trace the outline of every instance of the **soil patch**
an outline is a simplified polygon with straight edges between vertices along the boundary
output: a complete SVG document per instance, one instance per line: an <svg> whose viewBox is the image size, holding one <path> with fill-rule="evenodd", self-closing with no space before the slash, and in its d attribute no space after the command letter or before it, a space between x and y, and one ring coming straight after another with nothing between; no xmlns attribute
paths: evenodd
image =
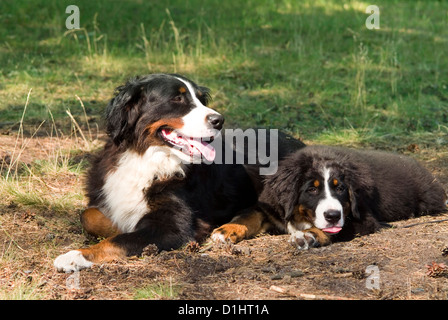
<svg viewBox="0 0 448 320"><path fill-rule="evenodd" d="M1 256L0 281L1 295L12 298L65 299L132 299L137 297L157 299L448 299L448 254L448 220L448 215L429 216L392 223L393 228L384 229L377 233L321 248L300 252L289 244L287 235L262 235L235 245L190 244L178 250L156 254L149 248L146 255L103 265L94 265L92 269L73 274L57 273L52 264L55 257L66 251L91 244L97 240L84 236L79 220L80 209L67 213L58 213L21 206L12 202L0 204L0 234ZM448 148L429 146L409 151L405 145L394 149L412 156L423 162L448 189L448 161L446 156ZM69 148L71 143L48 138L31 139L19 159L28 164L39 158L44 158L65 142ZM0 156L4 161L14 151L16 138L9 136L0 136ZM77 176L62 179L64 185L60 187L66 192L83 182Z"/></svg>

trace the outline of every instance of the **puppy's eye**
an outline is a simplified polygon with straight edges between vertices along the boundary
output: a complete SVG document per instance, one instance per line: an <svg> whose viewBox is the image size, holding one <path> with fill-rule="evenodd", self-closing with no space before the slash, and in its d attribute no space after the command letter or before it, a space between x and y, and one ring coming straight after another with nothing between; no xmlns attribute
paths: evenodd
<svg viewBox="0 0 448 320"><path fill-rule="evenodd" d="M184 99L183 96L184 95L179 95L171 99L171 102L178 103L182 103Z"/></svg>
<svg viewBox="0 0 448 320"><path fill-rule="evenodd" d="M310 194L314 195L318 193L318 188L316 187L311 187L307 189L307 192Z"/></svg>
<svg viewBox="0 0 448 320"><path fill-rule="evenodd" d="M339 185L335 188L336 192L341 193L343 193L344 192L346 188L344 187L345 186Z"/></svg>

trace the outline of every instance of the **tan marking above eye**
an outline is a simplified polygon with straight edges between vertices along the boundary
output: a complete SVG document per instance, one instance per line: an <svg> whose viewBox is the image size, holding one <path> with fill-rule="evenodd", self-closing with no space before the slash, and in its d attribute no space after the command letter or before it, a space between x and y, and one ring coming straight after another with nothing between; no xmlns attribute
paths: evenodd
<svg viewBox="0 0 448 320"><path fill-rule="evenodd" d="M315 188L316 186L316 188L319 187L320 183L318 180L317 180L315 180L313 184Z"/></svg>
<svg viewBox="0 0 448 320"><path fill-rule="evenodd" d="M337 179L333 179L333 182L334 186L337 186L339 182L338 181Z"/></svg>
<svg viewBox="0 0 448 320"><path fill-rule="evenodd" d="M184 87L180 87L179 90L180 93L185 93L186 92L186 88Z"/></svg>

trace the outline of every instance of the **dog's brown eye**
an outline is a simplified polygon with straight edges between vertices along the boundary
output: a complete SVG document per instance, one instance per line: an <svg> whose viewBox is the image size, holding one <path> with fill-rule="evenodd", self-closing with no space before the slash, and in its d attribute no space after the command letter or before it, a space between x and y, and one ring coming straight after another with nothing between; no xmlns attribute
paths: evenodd
<svg viewBox="0 0 448 320"><path fill-rule="evenodd" d="M340 185L335 188L336 192L341 193L345 191L345 187L341 185Z"/></svg>
<svg viewBox="0 0 448 320"><path fill-rule="evenodd" d="M307 192L310 194L317 194L318 192L318 188L314 187L311 187L307 189Z"/></svg>
<svg viewBox="0 0 448 320"><path fill-rule="evenodd" d="M179 103L183 102L183 96L181 95L179 95L171 99L171 102Z"/></svg>

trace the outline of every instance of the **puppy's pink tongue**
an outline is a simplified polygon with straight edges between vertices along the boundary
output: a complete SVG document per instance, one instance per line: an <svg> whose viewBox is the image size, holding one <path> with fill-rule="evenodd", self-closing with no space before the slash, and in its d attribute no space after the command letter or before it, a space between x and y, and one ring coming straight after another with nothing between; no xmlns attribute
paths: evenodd
<svg viewBox="0 0 448 320"><path fill-rule="evenodd" d="M343 229L340 227L332 227L328 228L322 229L324 232L331 233L333 233L334 234L339 232Z"/></svg>

